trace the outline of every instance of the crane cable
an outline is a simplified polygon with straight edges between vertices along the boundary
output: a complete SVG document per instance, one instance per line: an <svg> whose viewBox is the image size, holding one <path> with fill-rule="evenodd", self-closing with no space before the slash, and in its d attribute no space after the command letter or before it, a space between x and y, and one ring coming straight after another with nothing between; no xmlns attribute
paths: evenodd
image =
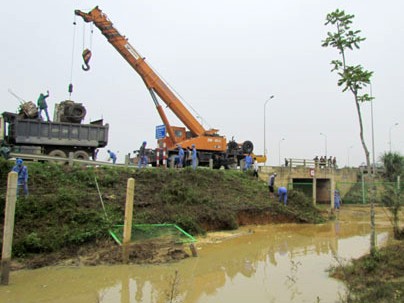
<svg viewBox="0 0 404 303"><path fill-rule="evenodd" d="M165 79L164 79L162 75L158 73L158 72L149 62L148 64L150 67L156 74L174 93L179 99L180 100L187 105L189 109L194 112L195 116L200 119L201 123L202 126L207 125L208 125L208 128L212 128L210 124L211 123L208 123L206 119L203 118L189 102L187 102L185 98L181 96L169 82Z"/></svg>
<svg viewBox="0 0 404 303"><path fill-rule="evenodd" d="M69 97L70 100L71 96L71 95L73 91L73 83L72 85L73 75L74 59L75 43L76 37L75 39L76 33L76 15L74 15L73 28L73 37L72 50L71 65L70 78L70 82L68 87Z"/></svg>

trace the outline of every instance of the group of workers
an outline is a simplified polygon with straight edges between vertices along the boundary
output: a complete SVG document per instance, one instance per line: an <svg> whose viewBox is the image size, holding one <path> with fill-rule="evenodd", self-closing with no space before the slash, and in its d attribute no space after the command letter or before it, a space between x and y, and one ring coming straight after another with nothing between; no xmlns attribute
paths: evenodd
<svg viewBox="0 0 404 303"><path fill-rule="evenodd" d="M181 168L186 166L190 166L194 169L196 169L198 162L197 155L197 151L194 143L190 149L188 146L185 152L180 144L177 144L178 153L174 159L174 168ZM138 151L133 151L138 153L138 168L143 168L147 166L149 161L146 148L147 144L144 140ZM107 150L109 156L108 161L112 160L112 163L115 164L117 159L117 155L113 152L111 150Z"/></svg>
<svg viewBox="0 0 404 303"><path fill-rule="evenodd" d="M287 188L282 186L278 188L278 192L279 202L283 201L284 204L286 207L288 198L287 193ZM268 183L270 197L274 197L275 196L274 191L275 179L277 175L278 174L274 173L269 176ZM334 192L334 210L339 210L342 204L342 199L339 190L336 189Z"/></svg>
<svg viewBox="0 0 404 303"><path fill-rule="evenodd" d="M336 157L334 157L330 156L327 160L327 156L322 156L319 158L318 156L314 156L316 157L313 159L315 162L316 167L317 165L321 168L325 168L327 166L330 168L337 168L337 164Z"/></svg>
<svg viewBox="0 0 404 303"><path fill-rule="evenodd" d="M191 148L188 147L185 152L181 145L177 144L178 151L178 155L174 158L174 167L179 168L181 168L185 166L190 166L195 170L197 166L197 160L198 162L197 155L197 151L194 143L193 145L192 143Z"/></svg>
<svg viewBox="0 0 404 303"><path fill-rule="evenodd" d="M17 158L15 164L12 169L12 171L18 173L17 186L17 197L21 189L22 189L25 195L28 196L28 170L27 166L23 165L23 161L21 158ZM144 141L141 146L140 153L139 168L147 166L147 157L145 151L146 145L146 141ZM280 186L282 187L278 187L278 194L279 202L283 202L286 207L288 198L287 192L288 192L286 187ZM275 185L275 178L277 177L277 173L274 173L269 176L268 183L269 193L270 197L275 197L274 191ZM339 191L335 189L334 194L334 209L339 210L342 204L342 200ZM196 161L197 157L195 145L193 143L191 157L192 161L192 168L196 170ZM178 145L179 150L178 157L178 167L182 167L183 159L184 155L184 151L180 145ZM115 163L117 158L115 153L109 150L108 149L109 156L112 160L113 163Z"/></svg>
<svg viewBox="0 0 404 303"><path fill-rule="evenodd" d="M288 198L287 193L287 188L282 186L280 187L278 187L278 194L279 202L282 202L283 200L283 203L286 207ZM275 179L277 175L278 174L274 173L269 176L268 183L269 193L270 197L275 197L274 189L275 183Z"/></svg>

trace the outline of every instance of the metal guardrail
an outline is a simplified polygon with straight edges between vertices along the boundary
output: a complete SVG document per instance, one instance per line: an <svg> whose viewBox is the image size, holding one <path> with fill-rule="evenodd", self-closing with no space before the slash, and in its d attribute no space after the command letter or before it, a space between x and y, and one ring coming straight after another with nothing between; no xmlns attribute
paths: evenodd
<svg viewBox="0 0 404 303"><path fill-rule="evenodd" d="M67 164L72 167L74 163L85 165L96 166L118 166L125 167L134 166L129 164L129 158L127 155L125 158L125 163L121 164L114 164L109 162L88 160L76 159L73 158L73 153L69 153L69 158L49 156L48 155L36 154L13 153L9 153L11 158L20 158L24 160L29 160L37 162L42 161L54 162L62 164Z"/></svg>
<svg viewBox="0 0 404 303"><path fill-rule="evenodd" d="M300 167L298 166L314 168L316 164L316 161L307 159L293 159L291 158L286 160L288 160L288 167ZM317 160L317 166L319 162Z"/></svg>

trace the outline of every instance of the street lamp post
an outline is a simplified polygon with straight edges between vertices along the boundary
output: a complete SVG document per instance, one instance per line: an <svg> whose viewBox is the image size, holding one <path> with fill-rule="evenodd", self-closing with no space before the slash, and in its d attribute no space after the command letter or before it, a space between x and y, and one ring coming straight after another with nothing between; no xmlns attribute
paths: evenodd
<svg viewBox="0 0 404 303"><path fill-rule="evenodd" d="M389 144L390 154L392 151L391 132L392 128L398 125L400 123L396 122L395 124L390 127L389 132Z"/></svg>
<svg viewBox="0 0 404 303"><path fill-rule="evenodd" d="M274 98L274 95L272 95L269 97L270 98L266 100L264 104L264 150L265 162L265 166L266 164L266 156L267 152L266 143L266 106L269 101Z"/></svg>
<svg viewBox="0 0 404 303"><path fill-rule="evenodd" d="M283 138L279 140L278 146L278 150L279 164L278 164L280 168L281 164L281 144L283 140L284 142L285 138Z"/></svg>
<svg viewBox="0 0 404 303"><path fill-rule="evenodd" d="M325 140L325 155L327 159L327 137L324 133L320 133L320 135L324 136Z"/></svg>
<svg viewBox="0 0 404 303"><path fill-rule="evenodd" d="M373 174L375 174L375 152L374 135L374 126L373 109L373 101L372 88L372 84L370 81L370 86L371 110L371 119L372 137L372 160Z"/></svg>

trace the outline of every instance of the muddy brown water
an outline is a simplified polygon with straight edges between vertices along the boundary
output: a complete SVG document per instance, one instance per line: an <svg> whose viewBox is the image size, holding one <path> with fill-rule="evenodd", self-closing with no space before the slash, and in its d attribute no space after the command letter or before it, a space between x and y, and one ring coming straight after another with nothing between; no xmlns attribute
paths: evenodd
<svg viewBox="0 0 404 303"><path fill-rule="evenodd" d="M81 302L157 303L164 302L206 303L211 302L271 302L275 303L284 302L338 302L339 298L345 291L344 283L328 277L327 268L337 263L335 255L344 262L359 257L369 252L369 209L364 207L345 207L340 212L338 220L320 225L280 224L253 226L246 226L236 231L212 233L198 241L197 246L199 257L189 258L175 263L155 265L124 265L85 267L50 267L34 270L24 270L12 272L10 276L10 286L0 286L0 302L54 302L58 303ZM391 238L391 226L385 212L381 209L377 209L377 239L379 247L383 245Z"/></svg>

